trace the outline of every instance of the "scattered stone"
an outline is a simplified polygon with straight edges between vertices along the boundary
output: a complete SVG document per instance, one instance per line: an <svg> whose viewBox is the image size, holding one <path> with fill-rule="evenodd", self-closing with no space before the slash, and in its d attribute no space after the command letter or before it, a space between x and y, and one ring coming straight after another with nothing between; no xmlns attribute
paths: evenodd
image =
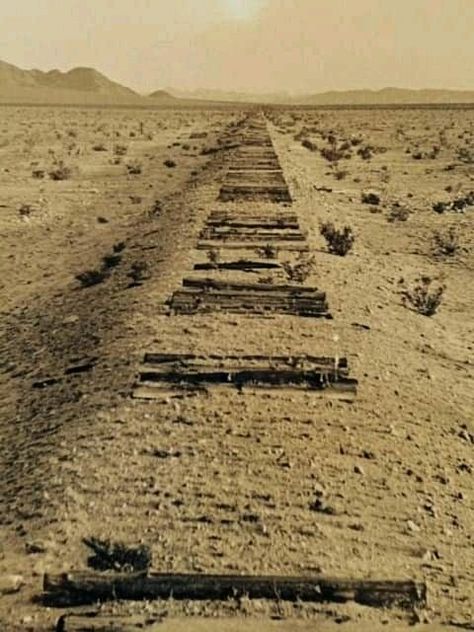
<svg viewBox="0 0 474 632"><path fill-rule="evenodd" d="M5 595L17 593L24 586L25 582L23 576L19 575L5 575L0 577L0 595Z"/></svg>
<svg viewBox="0 0 474 632"><path fill-rule="evenodd" d="M46 543L42 541L38 540L34 541L30 541L25 544L25 548L27 553L30 554L36 554L43 553L47 552L48 548Z"/></svg>
<svg viewBox="0 0 474 632"><path fill-rule="evenodd" d="M408 520L406 524L408 530L413 533L419 533L421 530L421 528L414 522L410 520Z"/></svg>
<svg viewBox="0 0 474 632"><path fill-rule="evenodd" d="M63 324L72 324L78 321L79 321L79 316L75 315L69 315L71 316L67 316L63 321Z"/></svg>
<svg viewBox="0 0 474 632"><path fill-rule="evenodd" d="M365 476L365 472L361 465L356 464L354 467L354 471L355 473L360 475Z"/></svg>
<svg viewBox="0 0 474 632"><path fill-rule="evenodd" d="M328 515L335 515L337 512L335 508L329 505L321 498L317 498L309 504L309 509L316 512L321 513Z"/></svg>

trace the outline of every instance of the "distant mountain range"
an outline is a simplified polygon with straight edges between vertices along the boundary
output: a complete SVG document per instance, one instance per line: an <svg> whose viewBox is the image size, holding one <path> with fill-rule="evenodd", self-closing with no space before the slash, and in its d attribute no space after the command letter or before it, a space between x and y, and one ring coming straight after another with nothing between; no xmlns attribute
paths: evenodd
<svg viewBox="0 0 474 632"><path fill-rule="evenodd" d="M168 88L167 92L180 99L196 99L218 101L276 104L285 105L313 105L317 106L334 105L381 105L432 104L474 103L474 91L442 90L422 89L418 90L395 88L385 88L377 91L369 90L331 91L322 93L294 96L284 93L255 94L212 90L204 90L186 91Z"/></svg>
<svg viewBox="0 0 474 632"><path fill-rule="evenodd" d="M149 102L149 98L139 94L131 89L111 80L93 68L79 67L66 72L62 72L56 69L45 72L38 70L24 70L6 62L0 61L0 103L47 103L92 105L96 104L113 105L145 105ZM152 96L155 103L163 101L176 101L176 99L162 90Z"/></svg>
<svg viewBox="0 0 474 632"><path fill-rule="evenodd" d="M292 96L284 93L270 94L256 94L210 90L182 91L172 89L155 91L148 95L141 95L131 89L111 80L93 68L80 67L64 72L54 69L46 72L39 70L24 70L6 62L0 61L0 103L72 104L85 105L134 105L138 106L161 105L194 105L208 102L233 103L264 103L268 104L320 106L331 105L388 105L474 103L474 91L442 90L415 90L395 88L387 88L377 91L367 90L335 91L310 95Z"/></svg>

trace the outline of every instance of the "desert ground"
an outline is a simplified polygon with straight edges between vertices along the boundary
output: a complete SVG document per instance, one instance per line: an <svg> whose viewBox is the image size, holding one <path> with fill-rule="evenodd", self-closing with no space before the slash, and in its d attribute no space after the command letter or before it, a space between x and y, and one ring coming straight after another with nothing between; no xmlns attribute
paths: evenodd
<svg viewBox="0 0 474 632"><path fill-rule="evenodd" d="M163 572L298 575L417 580L428 584L428 604L421 610L381 609L351 603L311 603L256 600L119 602L96 607L105 614L150 615L164 621L156 629L191 629L191 618L223 618L229 631L236 622L257 621L252 629L312 629L316 621L324 629L400 629L406 626L473 626L474 617L474 315L474 108L336 109L284 108L158 109L1 106L0 112L0 620L3 630L51 630L65 609L41 603L43 574L87 569L88 551L81 538L94 537L150 546L154 570ZM146 352L197 355L319 356L348 359L350 378L359 382L352 402L309 389L206 388L201 390L163 392L148 400L133 396ZM174 313L168 301L185 279L206 277L268 286L295 283L325 291L331 318L306 317L294 313L211 311ZM297 216L310 251L292 251L269 243L263 252L195 247L211 213L271 213L275 207ZM242 146L241 131L256 119L266 126L293 202L221 201L218 194ZM194 265L235 261L247 257L276 262L269 270L196 272ZM320 229L326 222L350 229L354 245L343 257L332 252Z"/></svg>

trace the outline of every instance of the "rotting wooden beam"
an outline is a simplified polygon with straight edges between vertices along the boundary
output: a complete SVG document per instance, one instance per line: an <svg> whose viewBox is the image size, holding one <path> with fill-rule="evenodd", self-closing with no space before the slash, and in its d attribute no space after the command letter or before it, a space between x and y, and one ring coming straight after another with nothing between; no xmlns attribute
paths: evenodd
<svg viewBox="0 0 474 632"><path fill-rule="evenodd" d="M291 293L295 295L310 296L316 298L324 299L326 294L317 288L301 285L256 283L246 282L237 282L225 281L208 278L184 278L182 282L183 287L197 288L202 289L209 289L237 291L243 291L270 292L275 294L284 293L284 294Z"/></svg>
<svg viewBox="0 0 474 632"><path fill-rule="evenodd" d="M138 632L142 630L153 632L160 629L163 619L158 617L142 616L107 616L97 612L82 614L66 614L61 616L58 620L55 628L56 632Z"/></svg>
<svg viewBox="0 0 474 632"><path fill-rule="evenodd" d="M114 600L173 599L206 600L222 600L243 596L253 599L263 599L291 601L330 602L343 602L352 601L364 605L376 607L395 607L404 608L425 607L427 600L427 589L425 583L408 580L365 580L302 576L287 577L281 576L206 575L154 573L126 574L103 574L84 571L76 571L55 575L45 574L43 584L46 600L53 605L56 600L62 604L77 605Z"/></svg>
<svg viewBox="0 0 474 632"><path fill-rule="evenodd" d="M270 243L266 240L259 239L258 241L239 241L236 239L236 241L215 239L213 240L200 240L197 244L195 249L199 250L226 249L233 250L264 250L269 248L273 251L277 252L282 251L287 251L310 252L309 244L303 242L287 241L281 241L277 243Z"/></svg>
<svg viewBox="0 0 474 632"><path fill-rule="evenodd" d="M197 263L193 266L194 270L206 271L219 270L231 270L247 272L247 271L260 270L267 270L282 269L282 264L277 261L240 259L235 261L221 262L211 262Z"/></svg>

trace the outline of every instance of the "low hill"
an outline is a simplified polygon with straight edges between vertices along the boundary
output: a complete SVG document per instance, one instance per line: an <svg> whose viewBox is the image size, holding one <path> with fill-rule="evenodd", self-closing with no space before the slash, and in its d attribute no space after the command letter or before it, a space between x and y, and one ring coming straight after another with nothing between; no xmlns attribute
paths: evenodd
<svg viewBox="0 0 474 632"><path fill-rule="evenodd" d="M384 105L437 104L474 103L474 91L440 90L423 89L417 90L394 88L386 88L377 91L369 90L337 91L333 91L296 98L292 102L307 105Z"/></svg>
<svg viewBox="0 0 474 632"><path fill-rule="evenodd" d="M369 90L334 91L305 95L289 95L285 93L277 93L255 94L209 90L182 91L169 88L169 92L173 95L180 98L207 100L240 103L261 103L283 105L309 105L322 106L365 105L369 106L380 105L439 104L474 103L474 91L438 90L431 90L427 89L415 90L396 88L386 88L377 91Z"/></svg>
<svg viewBox="0 0 474 632"><path fill-rule="evenodd" d="M33 103L88 104L139 103L144 99L131 89L111 80L93 68L80 67L64 72L55 69L47 72L39 70L24 70L6 62L0 61L0 102Z"/></svg>
<svg viewBox="0 0 474 632"><path fill-rule="evenodd" d="M175 102L179 100L174 96L168 92L164 90L157 90L148 95L148 98L151 99L159 101L173 101Z"/></svg>

